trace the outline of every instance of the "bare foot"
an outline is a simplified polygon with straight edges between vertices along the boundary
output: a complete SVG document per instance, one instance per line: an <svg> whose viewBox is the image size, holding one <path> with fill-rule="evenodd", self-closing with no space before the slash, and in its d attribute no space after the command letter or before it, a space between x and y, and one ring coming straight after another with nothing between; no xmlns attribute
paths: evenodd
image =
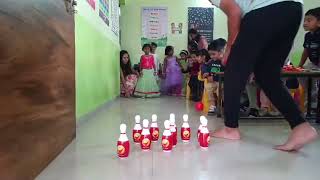
<svg viewBox="0 0 320 180"><path fill-rule="evenodd" d="M285 144L274 147L274 149L288 152L297 151L304 147L303 146L312 142L313 141L318 137L318 133L317 132L308 122L301 124L293 129L286 143Z"/></svg>
<svg viewBox="0 0 320 180"><path fill-rule="evenodd" d="M232 140L240 140L241 136L240 138L240 132L238 128L231 128L225 127L223 128L218 130L212 133L212 137L227 139Z"/></svg>

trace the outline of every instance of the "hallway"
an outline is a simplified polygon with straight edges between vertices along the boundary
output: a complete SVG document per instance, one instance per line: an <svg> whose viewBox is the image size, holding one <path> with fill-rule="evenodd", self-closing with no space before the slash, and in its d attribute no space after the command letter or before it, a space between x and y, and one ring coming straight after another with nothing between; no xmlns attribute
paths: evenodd
<svg viewBox="0 0 320 180"><path fill-rule="evenodd" d="M243 139L237 142L217 139L213 139L208 151L201 150L196 142L195 133L199 125L199 114L195 112L192 104L187 104L184 98L176 98L164 97L159 99L129 99L119 98L112 103L103 107L85 120L81 122L77 130L77 138L58 157L38 176L37 180L95 180L110 179L124 180L128 179L147 180L153 179L160 180L182 179L187 180L204 180L208 179L215 180L281 180L285 179L296 180L306 179L311 180L317 180L320 158L320 140L305 148L299 153L286 153L273 150L271 146L281 143L285 140L289 130L285 121L277 120L241 120L241 127ZM157 113L161 134L163 129L163 120L168 119L171 112L176 113L176 123L179 129L182 123L181 117L185 113L189 114L189 122L192 129L192 142L184 145L180 139L173 153L163 153L159 142L153 143L151 152L142 152L139 146L132 143L131 131L134 124L134 115L139 114L144 118L150 118L153 113ZM116 157L116 142L119 135L119 123L126 123L128 127L127 132L131 145L131 151L128 159L121 160ZM222 120L209 117L209 130L222 126Z"/></svg>

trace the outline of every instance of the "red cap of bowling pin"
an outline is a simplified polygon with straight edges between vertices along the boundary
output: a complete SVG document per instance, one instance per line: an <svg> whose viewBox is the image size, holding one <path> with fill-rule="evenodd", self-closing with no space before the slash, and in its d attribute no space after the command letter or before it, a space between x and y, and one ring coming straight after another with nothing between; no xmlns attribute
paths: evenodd
<svg viewBox="0 0 320 180"><path fill-rule="evenodd" d="M164 123L165 130L164 130L162 138L162 148L164 152L170 152L172 149L173 145L172 134L170 128L170 121L168 120L167 119Z"/></svg>
<svg viewBox="0 0 320 180"><path fill-rule="evenodd" d="M207 127L208 121L206 118L202 118L201 121L202 126L199 137L199 143L201 148L208 148L210 141L210 136L209 131Z"/></svg>
<svg viewBox="0 0 320 180"><path fill-rule="evenodd" d="M141 135L141 149L144 150L150 150L151 148L151 135L148 127L149 125L149 121L146 119L144 119L143 122L143 129Z"/></svg>
<svg viewBox="0 0 320 180"><path fill-rule="evenodd" d="M184 115L183 116L183 123L181 129L181 138L183 142L189 142L190 140L191 135L191 131L188 121L188 115L186 114Z"/></svg>
<svg viewBox="0 0 320 180"><path fill-rule="evenodd" d="M170 128L172 135L173 143L173 147L175 147L177 143L177 129L175 123L175 116L172 112L172 114L170 114Z"/></svg>
<svg viewBox="0 0 320 180"><path fill-rule="evenodd" d="M159 137L159 129L157 123L157 115L153 114L152 117L152 123L150 128L150 132L152 140L153 141L158 141Z"/></svg>
<svg viewBox="0 0 320 180"><path fill-rule="evenodd" d="M121 133L117 143L117 151L118 157L123 158L127 157L129 156L130 148L130 144L128 138L126 134L126 126L125 124L121 124L120 127L120 131Z"/></svg>
<svg viewBox="0 0 320 180"><path fill-rule="evenodd" d="M133 140L135 143L139 143L141 142L141 138L142 128L140 122L141 118L140 115L136 115L135 118L135 126L134 126L132 134Z"/></svg>
<svg viewBox="0 0 320 180"><path fill-rule="evenodd" d="M197 138L199 143L199 137L202 127L202 123L201 122L205 120L207 118L204 116L200 116L200 124L197 132Z"/></svg>

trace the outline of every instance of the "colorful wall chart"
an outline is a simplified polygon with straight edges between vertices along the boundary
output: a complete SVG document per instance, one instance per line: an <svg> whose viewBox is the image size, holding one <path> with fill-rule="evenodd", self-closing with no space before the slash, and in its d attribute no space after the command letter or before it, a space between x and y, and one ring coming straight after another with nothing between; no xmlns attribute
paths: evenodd
<svg viewBox="0 0 320 180"><path fill-rule="evenodd" d="M168 11L166 7L143 7L141 12L142 18L142 31L141 44L149 43L154 42L160 47L164 47L167 45L168 25Z"/></svg>
<svg viewBox="0 0 320 180"><path fill-rule="evenodd" d="M109 26L109 17L110 19L109 14L109 0L99 0L99 15L105 23Z"/></svg>
<svg viewBox="0 0 320 180"><path fill-rule="evenodd" d="M87 1L91 7L95 10L96 6L96 0L87 0Z"/></svg>

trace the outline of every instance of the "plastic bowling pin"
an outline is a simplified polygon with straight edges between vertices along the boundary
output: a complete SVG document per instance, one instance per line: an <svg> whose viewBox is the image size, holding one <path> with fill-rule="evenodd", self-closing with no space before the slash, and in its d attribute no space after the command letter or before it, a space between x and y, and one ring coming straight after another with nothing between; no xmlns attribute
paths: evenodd
<svg viewBox="0 0 320 180"><path fill-rule="evenodd" d="M207 127L208 120L206 118L202 118L204 119L201 119L202 128L201 129L199 137L199 143L201 148L208 148L208 147L210 143L210 136L209 131Z"/></svg>
<svg viewBox="0 0 320 180"><path fill-rule="evenodd" d="M151 136L150 131L148 127L149 125L149 121L146 119L144 119L143 122L143 129L141 135L141 148L142 150L146 150L147 151L151 149Z"/></svg>
<svg viewBox="0 0 320 180"><path fill-rule="evenodd" d="M140 115L136 115L135 118L135 126L134 126L132 134L133 140L135 143L139 143L141 142L141 138L142 128L140 122L141 118Z"/></svg>
<svg viewBox="0 0 320 180"><path fill-rule="evenodd" d="M188 115L186 114L184 115L183 116L183 121L184 121L181 128L181 138L183 142L189 142L190 140L191 135L191 131L188 121Z"/></svg>
<svg viewBox="0 0 320 180"><path fill-rule="evenodd" d="M118 157L123 158L125 158L129 156L130 148L130 144L128 138L126 134L126 124L121 124L120 127L120 131L121 133L117 143L117 151Z"/></svg>
<svg viewBox="0 0 320 180"><path fill-rule="evenodd" d="M167 119L164 123L165 130L164 131L162 137L162 148L164 152L170 152L172 149L173 145L172 134L170 128L170 121L168 120Z"/></svg>
<svg viewBox="0 0 320 180"><path fill-rule="evenodd" d="M199 136L202 128L202 124L201 121L203 121L203 119L206 119L205 116L200 116L200 124L197 132L197 138L199 143Z"/></svg>
<svg viewBox="0 0 320 180"><path fill-rule="evenodd" d="M176 130L176 133L178 131L175 123L175 114L171 113L170 116L170 120L169 118L170 122L173 121L174 121L174 126Z"/></svg>
<svg viewBox="0 0 320 180"><path fill-rule="evenodd" d="M159 129L157 123L157 115L153 114L152 117L152 123L150 129L151 136L151 140L155 142L156 141L158 141L159 137Z"/></svg>
<svg viewBox="0 0 320 180"><path fill-rule="evenodd" d="M175 119L170 113L170 130L172 134L171 137L172 135L173 147L175 147L177 143L177 129L175 123Z"/></svg>

